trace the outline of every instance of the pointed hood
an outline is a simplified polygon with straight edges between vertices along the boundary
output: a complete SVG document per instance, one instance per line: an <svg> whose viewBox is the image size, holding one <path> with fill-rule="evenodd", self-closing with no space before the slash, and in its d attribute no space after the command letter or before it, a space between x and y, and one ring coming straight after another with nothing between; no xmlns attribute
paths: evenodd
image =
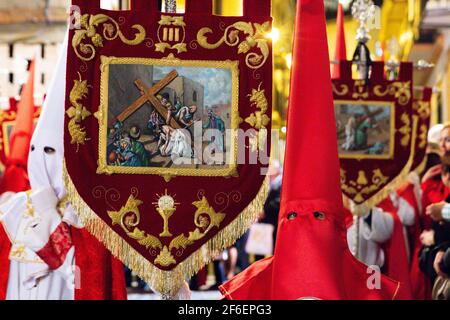
<svg viewBox="0 0 450 320"><path fill-rule="evenodd" d="M347 60L346 41L344 25L344 11L343 6L340 2L338 5L336 25L336 42L335 53L334 57L335 61L340 61ZM336 79L340 77L340 68L339 64L333 64L332 67L332 79Z"/></svg>

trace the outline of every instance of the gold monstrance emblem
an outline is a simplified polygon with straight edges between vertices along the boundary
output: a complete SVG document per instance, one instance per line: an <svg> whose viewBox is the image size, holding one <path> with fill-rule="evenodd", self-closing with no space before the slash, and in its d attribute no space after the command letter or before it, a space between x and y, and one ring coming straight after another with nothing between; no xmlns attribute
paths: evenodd
<svg viewBox="0 0 450 320"><path fill-rule="evenodd" d="M173 197L167 193L167 190L165 190L165 194L161 196L157 195L159 197L157 202L153 203L156 207L156 209L163 219L164 223L163 232L158 236L163 237L171 237L174 236L170 233L169 228L169 218L173 215L176 210L176 206L180 204L176 203Z"/></svg>

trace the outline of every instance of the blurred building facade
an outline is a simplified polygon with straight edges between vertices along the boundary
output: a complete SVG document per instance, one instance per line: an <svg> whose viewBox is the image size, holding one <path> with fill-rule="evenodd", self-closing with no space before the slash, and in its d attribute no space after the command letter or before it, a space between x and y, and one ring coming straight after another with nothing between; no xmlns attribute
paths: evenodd
<svg viewBox="0 0 450 320"><path fill-rule="evenodd" d="M53 74L54 65L59 51L59 47L64 37L66 26L66 14L69 0L0 0L0 108L7 108L9 104L9 98L18 96L22 85L25 81L27 76L27 60L35 58L37 62L36 67L36 77L35 81L36 105L40 104Z"/></svg>

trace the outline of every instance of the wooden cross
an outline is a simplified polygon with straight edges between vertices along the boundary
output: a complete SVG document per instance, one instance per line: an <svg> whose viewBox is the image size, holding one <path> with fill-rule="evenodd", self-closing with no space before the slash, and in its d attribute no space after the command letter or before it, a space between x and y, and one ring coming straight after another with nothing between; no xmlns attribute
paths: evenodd
<svg viewBox="0 0 450 320"><path fill-rule="evenodd" d="M167 109L156 96L159 92L172 82L172 81L178 77L178 74L176 70L174 70L171 72L154 86L150 88L146 86L144 82L139 79L135 81L135 84L141 92L142 95L119 115L116 117L117 121L123 122L125 120L145 104L149 102L162 117L166 119L168 110ZM175 129L180 129L183 127L175 118L171 118L169 125Z"/></svg>

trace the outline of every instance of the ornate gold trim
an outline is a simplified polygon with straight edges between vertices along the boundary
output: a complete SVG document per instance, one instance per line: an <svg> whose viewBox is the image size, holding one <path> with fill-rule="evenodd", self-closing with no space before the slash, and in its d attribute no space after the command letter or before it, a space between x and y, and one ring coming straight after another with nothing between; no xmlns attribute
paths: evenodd
<svg viewBox="0 0 450 320"><path fill-rule="evenodd" d="M369 87L366 83L365 80L355 80L354 82L353 91L352 95L353 99L358 99L363 100L369 98Z"/></svg>
<svg viewBox="0 0 450 320"><path fill-rule="evenodd" d="M239 127L239 113L238 109L239 101L239 61L222 61L184 60L134 58L122 58L101 56L101 62L100 106L96 116L99 121L99 156L97 174L144 174L161 175L165 180L178 176L194 176L217 177L234 177L238 176L237 164L238 148L237 134L231 134L230 164L225 167L221 167L217 169L175 168L139 168L112 166L107 164L107 140L106 142L108 123L108 101L109 79L109 66L115 64L129 64L152 65L171 66L178 67L182 66L189 67L204 67L228 69L232 72L232 92L231 115L231 131L236 132Z"/></svg>
<svg viewBox="0 0 450 320"><path fill-rule="evenodd" d="M169 295L174 295L182 285L183 281L189 278L214 259L217 253L230 246L240 237L244 234L250 225L257 220L267 197L269 186L269 177L267 176L255 198L239 216L232 222L185 260L170 271L163 271L152 264L123 239L109 226L100 218L91 209L80 196L69 175L64 164L63 175L66 190L68 195L68 199L83 223L87 230L106 246L108 250L130 268L153 288L160 293Z"/></svg>
<svg viewBox="0 0 450 320"><path fill-rule="evenodd" d="M397 100L400 105L406 105L411 99L411 81L404 82L398 81L390 84L384 87L383 85L378 85L374 87L373 92L377 97L383 97L387 95L394 96Z"/></svg>
<svg viewBox="0 0 450 320"><path fill-rule="evenodd" d="M206 35L213 32L213 30L207 27L201 28L197 35L197 41L202 48L214 50L218 48L224 43L229 46L232 47L238 46L238 54L246 54L246 66L252 69L258 69L264 65L268 58L270 51L268 43L270 38L266 35L270 32L271 25L269 21L262 24L257 23L245 22L240 21L229 26L225 29L224 34L220 40L215 43L209 43ZM262 54L258 54L254 52L248 52L256 46ZM239 37L239 32L242 32L246 35L245 40L241 41Z"/></svg>
<svg viewBox="0 0 450 320"><path fill-rule="evenodd" d="M83 14L80 22L81 28L75 31L72 40L72 46L77 57L84 61L89 61L95 58L96 52L96 48L103 47L103 43L104 39L109 41L114 40L118 37L124 44L131 45L139 45L145 40L146 34L145 28L141 25L136 24L131 27L136 30L135 39L129 39L124 36L120 29L120 25L112 18L104 14L90 15L92 14ZM100 24L103 24L103 34L98 33L96 29ZM86 37L90 39L92 44L83 43Z"/></svg>
<svg viewBox="0 0 450 320"><path fill-rule="evenodd" d="M348 85L344 84L340 84L340 90L338 89L336 84L333 81L332 85L333 93L339 96L344 96L348 94L349 93L349 89Z"/></svg>
<svg viewBox="0 0 450 320"><path fill-rule="evenodd" d="M187 238L183 233L175 237L170 243L169 247L163 245L160 239L143 231L138 228L141 218L139 206L144 203L132 194L128 199L125 205L118 211L109 211L107 212L112 222L112 226L119 225L127 234L131 238L137 241L140 245L144 246L154 256L158 254L154 263L163 267L169 266L177 262L171 252L173 249L177 250L177 256L181 255L183 250L197 241L205 237L213 227L220 228L221 223L225 217L225 214L216 212L214 208L210 206L208 200L203 196L201 200L192 203L197 209L194 215L194 222L196 229L190 232ZM163 220L165 215L161 213L161 208L157 207L157 211L160 213ZM164 233L159 235L161 237L173 237ZM172 214L176 210L175 207L171 207ZM209 219L204 219L202 215L207 215ZM167 189L166 193L163 197L171 197L167 195ZM163 227L168 229L168 224Z"/></svg>
<svg viewBox="0 0 450 320"><path fill-rule="evenodd" d="M413 104L413 108L419 115L422 119L425 119L429 117L431 112L430 105L431 107L431 103L429 101L415 100Z"/></svg>
<svg viewBox="0 0 450 320"><path fill-rule="evenodd" d="M411 120L409 115L406 112L401 115L401 120L403 124L403 125L399 130L399 131L403 136L401 140L401 144L403 147L407 147L410 141L411 137Z"/></svg>
<svg viewBox="0 0 450 320"><path fill-rule="evenodd" d="M257 89L252 89L252 93L248 95L251 105L255 107L260 110L250 114L250 116L245 119L245 122L251 126L256 130L256 134L251 137L249 141L251 148L251 152L256 152L262 149L262 146L264 146L267 140L268 133L267 126L270 122L270 118L266 114L268 110L268 102L265 94L265 90L261 88L263 83L262 81Z"/></svg>
<svg viewBox="0 0 450 320"><path fill-rule="evenodd" d="M392 159L394 155L395 147L395 137L396 131L395 127L396 113L395 103L388 101L381 101L361 100L357 101L353 100L334 100L334 107L336 108L337 105L355 105L359 106L364 105L389 106L391 110L390 113L390 142L389 153L386 155L371 155L361 154L339 153L339 159L355 159L359 160L364 159Z"/></svg>

